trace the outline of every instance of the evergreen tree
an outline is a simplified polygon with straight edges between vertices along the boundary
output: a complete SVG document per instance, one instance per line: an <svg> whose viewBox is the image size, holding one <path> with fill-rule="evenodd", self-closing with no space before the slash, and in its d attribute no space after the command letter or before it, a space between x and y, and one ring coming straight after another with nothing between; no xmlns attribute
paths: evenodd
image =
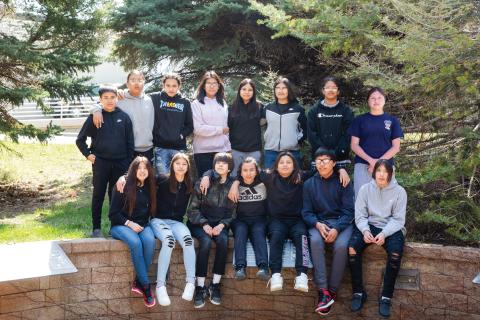
<svg viewBox="0 0 480 320"><path fill-rule="evenodd" d="M440 241L451 238L479 244L480 236L480 40L479 2L464 0L441 1L391 0L368 1L360 0L326 0L322 1L306 0L286 0L274 5L252 0L252 6L266 17L261 23L277 31L274 37L293 36L318 51L318 60L346 67L340 75L351 81L359 81L366 87L377 85L384 87L389 92L388 111L398 116L407 132L406 146L399 157L399 176L408 189L410 200L410 212L417 222L414 227L417 235L425 234ZM355 105L364 109L365 105Z"/></svg>
<svg viewBox="0 0 480 320"><path fill-rule="evenodd" d="M309 84L301 87L302 94L313 95L310 90L327 71L324 65L317 64L316 51L310 48L294 37L284 37L272 41L273 31L264 26L259 26L256 21L263 17L251 8L247 0L208 0L204 1L170 0L125 0L112 19L111 26L120 35L115 42L114 56L119 58L125 69L139 68L147 72L148 80L159 80L159 65L164 59L168 59L174 70L180 73L190 87L196 86L200 76L207 70L214 69L224 78L258 77L271 69L290 78L295 82ZM158 83L153 86L158 88Z"/></svg>
<svg viewBox="0 0 480 320"><path fill-rule="evenodd" d="M87 72L99 63L96 52L101 43L101 36L103 21L103 14L98 1L90 0L74 0L70 1L54 0L46 1L4 1L0 6L0 132L17 141L19 136L26 136L43 140L61 130L57 127L50 127L45 131L39 130L30 125L26 126L13 119L8 113L8 109L19 105L25 101L35 101L45 110L42 99L46 97L69 99L91 93L91 87L84 82L89 79L85 77L78 77L78 72Z"/></svg>

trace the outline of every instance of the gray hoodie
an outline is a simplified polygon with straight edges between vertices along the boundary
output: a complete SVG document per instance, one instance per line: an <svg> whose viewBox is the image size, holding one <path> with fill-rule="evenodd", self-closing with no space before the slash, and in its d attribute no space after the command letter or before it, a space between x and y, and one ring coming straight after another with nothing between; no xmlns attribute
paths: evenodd
<svg viewBox="0 0 480 320"><path fill-rule="evenodd" d="M405 225L407 198L406 190L397 183L397 181L393 178L389 185L381 190L373 179L368 183L361 187L355 203L355 221L357 228L363 233L369 229L369 224L373 225L378 228L381 228L386 238L400 230L405 236L406 232Z"/></svg>
<svg viewBox="0 0 480 320"><path fill-rule="evenodd" d="M117 106L129 116L133 125L134 140L135 146L135 151L139 152L143 152L147 151L153 147L153 138L154 112L153 104L151 98L143 93L139 98L131 95L125 90L125 98L118 101ZM91 113L101 110L101 105L97 105L91 109Z"/></svg>

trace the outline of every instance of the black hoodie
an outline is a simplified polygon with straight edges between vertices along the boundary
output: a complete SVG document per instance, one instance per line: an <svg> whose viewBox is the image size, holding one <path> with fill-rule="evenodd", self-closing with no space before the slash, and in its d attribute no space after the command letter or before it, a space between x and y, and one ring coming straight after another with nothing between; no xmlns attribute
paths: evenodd
<svg viewBox="0 0 480 320"><path fill-rule="evenodd" d="M153 142L155 147L179 150L186 149L186 137L193 132L193 122L191 106L189 101L181 96L179 93L173 97L169 96L163 91L159 93L154 93L150 95L153 103L155 116L153 132Z"/></svg>
<svg viewBox="0 0 480 320"><path fill-rule="evenodd" d="M177 192L173 194L170 190L170 185L169 176L161 174L157 179L157 209L155 217L161 219L169 219L178 221L183 223L183 218L186 213L187 208L190 198L191 194L187 193L186 186L185 182L177 183Z"/></svg>
<svg viewBox="0 0 480 320"><path fill-rule="evenodd" d="M308 123L308 139L312 147L312 155L320 147L322 147L333 150L336 152L337 161L345 160L349 159L350 147L350 137L347 132L348 129L354 118L353 112L349 106L340 101L333 107L324 106L321 99L311 108L307 115Z"/></svg>
<svg viewBox="0 0 480 320"><path fill-rule="evenodd" d="M89 116L83 125L77 137L76 144L79 149L86 158L92 153L97 157L108 160L121 160L126 159L130 160L133 158L134 148L133 126L129 116L118 108L111 112L102 110L103 119L103 123L101 127L97 129L93 123L93 115ZM87 137L91 137L91 143L89 148L86 142Z"/></svg>

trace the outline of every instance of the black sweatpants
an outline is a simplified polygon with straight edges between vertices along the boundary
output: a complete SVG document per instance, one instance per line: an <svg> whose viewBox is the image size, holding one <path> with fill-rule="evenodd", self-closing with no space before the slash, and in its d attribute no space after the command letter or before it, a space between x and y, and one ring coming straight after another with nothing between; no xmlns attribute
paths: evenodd
<svg viewBox="0 0 480 320"><path fill-rule="evenodd" d="M109 202L111 198L112 191L119 177L123 175L127 172L130 162L128 159L116 160L108 160L96 157L95 162L92 166L93 174L93 191L91 207L92 215L92 221L93 229L101 229L101 222L102 208L106 191L108 185L108 190Z"/></svg>

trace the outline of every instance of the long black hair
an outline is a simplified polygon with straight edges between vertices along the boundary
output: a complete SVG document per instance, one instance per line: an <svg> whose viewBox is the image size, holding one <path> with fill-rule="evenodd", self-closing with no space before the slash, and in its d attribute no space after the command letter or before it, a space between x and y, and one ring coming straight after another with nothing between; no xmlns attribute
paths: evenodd
<svg viewBox="0 0 480 320"><path fill-rule="evenodd" d="M257 92L255 83L252 79L246 78L240 82L238 89L236 98L232 105L232 117L236 117L240 114L241 108L246 108L248 112L249 118L255 118L259 116L260 112L260 105L256 99L256 94ZM253 95L249 101L246 105L240 95L241 90L245 85L250 85L253 90Z"/></svg>
<svg viewBox="0 0 480 320"><path fill-rule="evenodd" d="M205 72L200 81L199 85L197 89L196 98L200 103L205 104L204 101L205 96L206 98L206 92L205 88L207 80L209 79L213 79L217 81L218 85L218 90L216 94L216 99L219 104L223 106L224 105L225 95L225 91L224 84L222 80L215 71L211 70L206 72Z"/></svg>
<svg viewBox="0 0 480 320"><path fill-rule="evenodd" d="M275 100L278 104L278 100L275 94L275 89L279 84L283 84L287 87L288 93L288 101L289 103L296 102L298 101L297 96L296 89L292 82L287 78L285 77L280 77L274 82L273 91Z"/></svg>
<svg viewBox="0 0 480 320"><path fill-rule="evenodd" d="M150 207L149 214L154 217L156 210L156 183L155 174L152 166L147 158L142 156L137 156L130 165L127 173L125 189L124 188L125 196L125 203L124 208L127 212L130 217L135 208L136 200L137 185L138 183L137 174L140 164L144 164L148 172L148 177L144 180L144 185L149 195Z"/></svg>

